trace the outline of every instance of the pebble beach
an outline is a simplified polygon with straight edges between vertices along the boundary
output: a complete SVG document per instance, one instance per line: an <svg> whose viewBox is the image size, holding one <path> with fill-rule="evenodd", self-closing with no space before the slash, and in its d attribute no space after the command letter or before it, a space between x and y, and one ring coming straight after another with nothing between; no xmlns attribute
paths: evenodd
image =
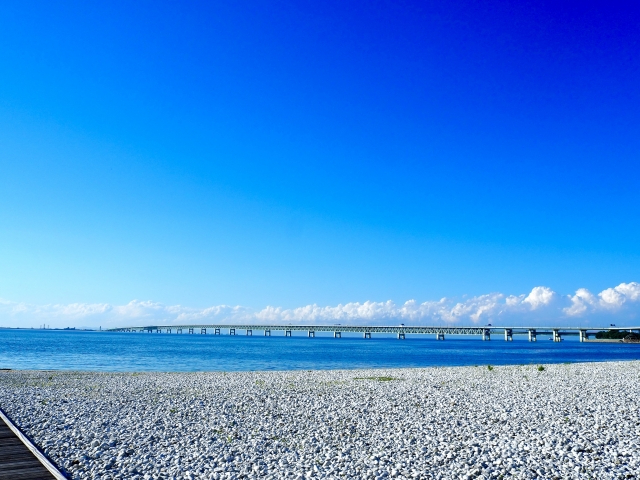
<svg viewBox="0 0 640 480"><path fill-rule="evenodd" d="M56 463L73 479L220 479L261 478L446 479L473 478L609 479L638 478L640 459L640 361L574 364L410 369L259 372L153 373L106 373L46 371L0 371L0 407Z"/></svg>

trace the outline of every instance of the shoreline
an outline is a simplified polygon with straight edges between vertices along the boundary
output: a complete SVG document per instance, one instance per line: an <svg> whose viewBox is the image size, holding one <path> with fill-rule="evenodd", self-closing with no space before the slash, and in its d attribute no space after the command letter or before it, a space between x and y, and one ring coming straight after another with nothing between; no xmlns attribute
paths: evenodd
<svg viewBox="0 0 640 480"><path fill-rule="evenodd" d="M103 374L107 375L128 374L138 375L145 374L187 374L198 373L205 374L266 373L311 372L352 372L362 370L372 371L393 370L419 370L442 369L477 368L490 366L497 367L528 367L543 365L588 365L597 364L640 363L640 359L602 360L597 359L589 361L573 361L514 363L485 363L458 365L433 365L398 367L394 366L386 367L369 367L310 369L304 367L288 369L260 370L106 370L72 369L40 369L0 368L0 375L4 372L40 373L79 374ZM597 342L609 343L622 341L604 339Z"/></svg>
<svg viewBox="0 0 640 480"><path fill-rule="evenodd" d="M631 344L636 342L625 342L621 339L589 339L584 341L584 343L616 343Z"/></svg>
<svg viewBox="0 0 640 480"><path fill-rule="evenodd" d="M640 361L557 364L504 366L401 368L307 371L128 373L49 371L0 371L0 407L43 451L75 479L140 480L147 478L197 479L282 478L364 478L368 479L461 478L618 478L640 469L640 436L634 420L640 407Z"/></svg>

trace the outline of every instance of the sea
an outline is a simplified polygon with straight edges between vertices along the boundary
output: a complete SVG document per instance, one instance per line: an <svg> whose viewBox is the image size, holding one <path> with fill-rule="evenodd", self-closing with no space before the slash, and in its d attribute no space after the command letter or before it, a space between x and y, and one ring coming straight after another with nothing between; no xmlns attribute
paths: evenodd
<svg viewBox="0 0 640 480"><path fill-rule="evenodd" d="M368 339L357 336L345 336L338 338L317 333L315 339L300 335L287 337L274 331L271 337L264 337L262 333L246 336L242 330L236 336L207 334L129 333L59 330L0 329L0 369L101 371L112 372L157 371L236 371L412 368L423 367L490 365L513 365L640 360L640 344L586 342L581 344L576 337L567 337L561 342L553 342L541 335L535 343L529 342L526 336L514 336L514 341L508 342L496 334L490 341L482 341L479 336L447 336L445 340L436 341L435 336L409 335L403 340L381 335Z"/></svg>

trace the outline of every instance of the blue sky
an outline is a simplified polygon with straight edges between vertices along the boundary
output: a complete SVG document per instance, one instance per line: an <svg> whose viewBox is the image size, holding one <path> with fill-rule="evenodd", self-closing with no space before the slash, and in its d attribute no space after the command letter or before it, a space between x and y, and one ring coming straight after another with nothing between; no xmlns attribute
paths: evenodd
<svg viewBox="0 0 640 480"><path fill-rule="evenodd" d="M159 305L162 320L169 305L200 313L210 307L290 311L307 306L374 305L437 302L446 297L449 310L488 295L526 299L540 286L565 299L544 317L567 323L566 311L579 288L593 292L592 310L635 320L637 307L615 310L598 293L640 280L638 193L640 142L640 7L632 2L357 2L273 2L6 2L0 5L0 294L0 324L37 325L42 311L60 325L98 322L93 316L105 304L112 322L131 320L113 313L126 306ZM625 305L640 303L633 287L622 287ZM65 308L89 314L65 315ZM392 308L385 319L401 315Z"/></svg>

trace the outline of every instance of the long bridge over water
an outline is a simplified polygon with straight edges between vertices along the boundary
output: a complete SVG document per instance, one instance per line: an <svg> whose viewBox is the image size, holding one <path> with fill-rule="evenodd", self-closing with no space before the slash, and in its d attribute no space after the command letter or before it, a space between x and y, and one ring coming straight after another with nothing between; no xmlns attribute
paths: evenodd
<svg viewBox="0 0 640 480"><path fill-rule="evenodd" d="M334 338L340 338L343 333L361 333L365 339L370 339L373 334L396 334L398 339L405 339L407 334L434 335L437 340L444 340L446 335L477 335L483 340L487 341L491 339L491 335L504 335L505 341L512 341L514 335L528 335L529 341L536 342L539 335L548 335L553 341L560 342L564 336L578 336L581 342L588 340L595 332L611 330L616 331L627 331L640 333L640 327L617 327L613 326L603 327L503 327L489 325L485 326L464 327L416 326L405 325L389 326L347 325L269 325L247 324L206 324L202 325L163 325L127 327L111 329L106 331L118 332L175 333L180 334L184 332L206 334L210 331L215 335L221 335L225 331L230 335L236 335L238 331L243 332L247 335L253 335L254 331L263 332L264 336L271 336L272 331L284 332L284 336L290 337L294 331L306 331L308 337L315 337L316 332L328 332L333 333Z"/></svg>

